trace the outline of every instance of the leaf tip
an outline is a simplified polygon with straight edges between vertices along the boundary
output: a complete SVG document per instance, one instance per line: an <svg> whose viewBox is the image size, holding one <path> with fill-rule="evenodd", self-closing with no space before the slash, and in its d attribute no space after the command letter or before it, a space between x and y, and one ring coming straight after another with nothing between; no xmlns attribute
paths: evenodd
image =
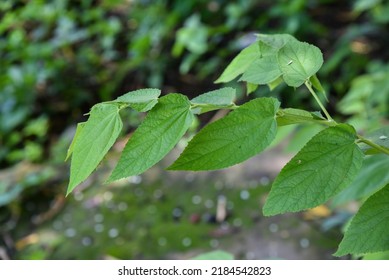
<svg viewBox="0 0 389 280"><path fill-rule="evenodd" d="M214 83L216 84L225 83L226 82L222 77L221 75L220 77L215 80Z"/></svg>
<svg viewBox="0 0 389 280"><path fill-rule="evenodd" d="M344 252L346 251L342 248L341 249L341 244L340 244L337 250L334 254L331 254L335 257L341 257L347 254L348 254L348 252Z"/></svg>
<svg viewBox="0 0 389 280"><path fill-rule="evenodd" d="M262 212L265 217L276 216L274 215L281 214L279 213L270 207L268 203L264 203L266 204L263 207Z"/></svg>

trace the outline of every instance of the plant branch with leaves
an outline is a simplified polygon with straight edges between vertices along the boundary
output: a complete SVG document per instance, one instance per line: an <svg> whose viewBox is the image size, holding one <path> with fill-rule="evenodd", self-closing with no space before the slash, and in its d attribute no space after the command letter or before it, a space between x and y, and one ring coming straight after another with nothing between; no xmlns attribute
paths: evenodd
<svg viewBox="0 0 389 280"><path fill-rule="evenodd" d="M235 88L223 88L203 94L190 100L185 95L173 93L160 97L160 89L143 89L127 93L113 101L96 104L91 110L87 121L79 124L68 152L71 157L71 173L67 194L71 193L77 185L84 181L95 169L116 140L122 128L122 123L119 112L125 109L132 109L142 112L148 112L143 122L135 131L128 141L114 170L109 178L108 182L142 173L157 163L175 146L191 125L196 115L214 110L225 109L232 110L228 115L207 125L196 134L179 157L168 169L197 171L223 169L242 162L262 152L275 138L279 127L295 124L315 123L323 125L323 129L311 139L284 167L275 180L263 209L264 216L268 216L305 210L327 202L349 187L361 172L364 161L377 154L389 154L389 128L385 127L365 136L359 135L351 124L335 122L319 98L315 90L325 95L322 85L316 75L323 63L322 52L315 46L298 40L288 34L265 35L259 34L255 42L240 52L231 62L216 82L226 83L240 76L240 81L247 82L248 94L260 85L267 85L272 89L283 83L294 88L305 85L320 107L323 114L294 108L283 108L277 99L270 97L255 98L239 106L235 104ZM380 234L389 228L389 178L380 181L376 193L370 196L352 220L335 256L339 256L351 253L357 254L389 250L389 240L386 234Z"/></svg>

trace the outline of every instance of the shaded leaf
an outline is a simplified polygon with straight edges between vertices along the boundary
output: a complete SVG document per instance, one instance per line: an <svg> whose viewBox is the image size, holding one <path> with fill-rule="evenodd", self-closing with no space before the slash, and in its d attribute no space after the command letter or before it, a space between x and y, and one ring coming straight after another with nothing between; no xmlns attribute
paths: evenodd
<svg viewBox="0 0 389 280"><path fill-rule="evenodd" d="M269 87L270 91L274 90L277 87L281 84L283 83L283 81L282 77L278 77L278 78L273 81L272 81L266 85Z"/></svg>
<svg viewBox="0 0 389 280"><path fill-rule="evenodd" d="M361 167L364 155L358 146L355 142L356 136L355 130L351 126L342 124L325 129L313 137L303 148L300 152L289 161L281 171L275 180L265 205L262 212L267 216L290 212L300 211L320 205L345 188L354 178Z"/></svg>
<svg viewBox="0 0 389 280"><path fill-rule="evenodd" d="M312 76L311 76L309 80L314 88L323 94L323 95L327 102L328 102L328 97L327 99L326 93L324 89L321 84L321 83L316 74Z"/></svg>
<svg viewBox="0 0 389 280"><path fill-rule="evenodd" d="M232 102L235 100L236 94L235 95L236 90L232 88L224 88L208 92L196 97L191 100L192 108L198 108L199 113L204 113L209 111L228 107L235 104Z"/></svg>
<svg viewBox="0 0 389 280"><path fill-rule="evenodd" d="M374 194L366 200L352 220L347 230L343 239L340 244L335 256L341 256L347 254L359 254L379 252L389 250L389 236L388 232L389 226L389 185L386 185L384 188Z"/></svg>
<svg viewBox="0 0 389 280"><path fill-rule="evenodd" d="M271 143L275 136L277 126L275 116L279 106L279 102L273 98L257 98L241 106L223 118L210 124L205 127L191 140L186 148L177 160L168 168L171 170L211 170L225 168L241 162L259 153Z"/></svg>
<svg viewBox="0 0 389 280"><path fill-rule="evenodd" d="M250 83L246 83L246 94L248 95L254 92L258 87L258 85Z"/></svg>
<svg viewBox="0 0 389 280"><path fill-rule="evenodd" d="M350 185L335 197L332 201L332 205L336 206L352 200L361 199L370 195L389 183L389 157L385 155L368 156L364 161L360 171L356 177Z"/></svg>
<svg viewBox="0 0 389 280"><path fill-rule="evenodd" d="M187 130L193 121L193 115L190 110L190 103L186 96L178 94L169 94L159 99L158 103L148 114L143 122L133 134L127 143L124 149L117 165L113 171L108 181L112 181L131 176L140 174L158 162L172 149Z"/></svg>
<svg viewBox="0 0 389 280"><path fill-rule="evenodd" d="M122 128L122 122L120 118L118 106L114 104L106 104L102 103L94 106L91 111L87 122L85 123L74 144L73 152L71 161L70 180L68 187L67 194L69 194L74 188L88 177L94 170L114 143L116 140Z"/></svg>
<svg viewBox="0 0 389 280"><path fill-rule="evenodd" d="M381 128L366 135L365 138L378 145L389 151L389 125L385 127ZM361 147L365 152L367 154L374 154L381 153L380 151L365 144L364 143Z"/></svg>

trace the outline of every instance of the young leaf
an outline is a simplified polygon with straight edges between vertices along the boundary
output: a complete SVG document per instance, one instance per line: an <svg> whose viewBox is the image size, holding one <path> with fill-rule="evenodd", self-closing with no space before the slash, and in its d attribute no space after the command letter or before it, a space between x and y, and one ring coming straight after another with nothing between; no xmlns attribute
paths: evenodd
<svg viewBox="0 0 389 280"><path fill-rule="evenodd" d="M258 85L250 83L246 83L246 94L248 95L254 92L258 87Z"/></svg>
<svg viewBox="0 0 389 280"><path fill-rule="evenodd" d="M236 90L232 88L224 88L208 92L196 97L191 100L192 107L199 107L199 113L204 113L212 110L229 107L229 106L234 105L233 101L234 101L236 96L235 94Z"/></svg>
<svg viewBox="0 0 389 280"><path fill-rule="evenodd" d="M193 121L193 115L190 110L190 103L186 96L179 94L169 94L159 99L158 103L148 114L143 122L133 134L127 143L124 149L117 165L113 171L108 181L112 181L131 176L140 174L158 162L172 149L187 130Z"/></svg>
<svg viewBox="0 0 389 280"><path fill-rule="evenodd" d="M389 185L386 185L384 188L374 194L366 200L352 220L347 230L343 239L340 244L335 256L342 256L349 253L358 254L370 253L389 250L389 236L388 232L389 226Z"/></svg>
<svg viewBox="0 0 389 280"><path fill-rule="evenodd" d="M257 34L258 40L265 43L266 45L270 46L275 49L278 50L284 46L284 45L290 41L297 41L294 37L288 34Z"/></svg>
<svg viewBox="0 0 389 280"><path fill-rule="evenodd" d="M283 80L282 77L278 77L278 78L268 83L267 86L269 87L270 91L272 91L281 84L282 84Z"/></svg>
<svg viewBox="0 0 389 280"><path fill-rule="evenodd" d="M277 61L277 55L273 55L269 56L260 57L254 60L244 73L240 79L240 81L245 81L253 84L264 85L270 83L282 75L281 71L279 68Z"/></svg>
<svg viewBox="0 0 389 280"><path fill-rule="evenodd" d="M90 175L100 162L116 140L122 128L122 122L120 118L118 106L115 104L108 104L102 103L94 106L91 111L87 122L82 127L82 129L75 140L71 162L70 179L67 192L68 195L73 189Z"/></svg>
<svg viewBox="0 0 389 280"><path fill-rule="evenodd" d="M293 87L297 87L301 85L319 70L323 63L323 57L320 49L314 46L304 42L300 42L296 40L291 40L283 47L279 50L278 55L278 60L279 66L282 72L285 83Z"/></svg>
<svg viewBox="0 0 389 280"><path fill-rule="evenodd" d="M143 89L132 91L131 91L123 95L118 97L115 101L119 102L130 103L146 103L150 101L158 99L161 93L161 90L157 89L149 88L145 88L147 89Z"/></svg>
<svg viewBox="0 0 389 280"><path fill-rule="evenodd" d="M309 80L314 88L323 94L323 95L327 102L328 102L328 98L327 97L324 89L321 84L320 80L318 79L316 74L312 76L311 76Z"/></svg>
<svg viewBox="0 0 389 280"><path fill-rule="evenodd" d="M354 178L362 165L363 157L363 153L355 142L356 138L356 132L351 126L342 124L325 129L313 137L296 156L291 159L281 171L275 180L265 205L263 209L263 213L268 216L289 212L294 212L299 211L317 206L325 202L330 198L345 188Z"/></svg>
<svg viewBox="0 0 389 280"><path fill-rule="evenodd" d="M78 123L77 126L75 134L71 143L67 151L67 154L65 160L66 162L70 157L73 152L74 146L85 124L85 122L80 122L82 123Z"/></svg>
<svg viewBox="0 0 389 280"><path fill-rule="evenodd" d="M232 61L227 67L219 78L214 83L225 83L230 81L234 79L238 76L245 72L246 70L252 63L255 59L270 55L275 55L277 50L266 44L262 42L256 42L241 51Z"/></svg>
<svg viewBox="0 0 389 280"><path fill-rule="evenodd" d="M140 112L145 112L150 110L157 104L161 91L158 89L149 88L145 89L142 89L134 91L131 91L119 97L114 101L111 103L116 102L120 102L129 104L129 106L136 110ZM107 102L110 103L112 102Z"/></svg>
<svg viewBox="0 0 389 280"><path fill-rule="evenodd" d="M271 143L275 136L277 127L275 115L279 107L279 102L273 98L257 98L239 107L225 117L208 125L201 130L190 142L179 158L168 168L171 170L191 170L195 171L204 170L211 170L225 168L241 162L259 153Z"/></svg>
<svg viewBox="0 0 389 280"><path fill-rule="evenodd" d="M158 102L158 100L156 99L149 101L145 103L133 103L129 104L129 106L139 112L146 112L151 110Z"/></svg>
<svg viewBox="0 0 389 280"><path fill-rule="evenodd" d="M337 206L346 202L353 200L361 199L370 195L387 184L389 184L389 174L388 170L389 162L389 157L386 155L377 155L373 156L368 156L364 161L360 171L351 184L345 189L336 196L334 198L331 203L333 206Z"/></svg>

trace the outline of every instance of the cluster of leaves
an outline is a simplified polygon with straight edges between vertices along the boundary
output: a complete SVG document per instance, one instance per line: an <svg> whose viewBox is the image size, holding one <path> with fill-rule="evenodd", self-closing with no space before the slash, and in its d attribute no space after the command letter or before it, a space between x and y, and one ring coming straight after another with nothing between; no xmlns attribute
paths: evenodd
<svg viewBox="0 0 389 280"><path fill-rule="evenodd" d="M115 93L129 90L128 85L135 87L143 86L160 87L177 74L175 69L179 68L180 74L193 73L203 81L217 73L234 51L240 50L252 41L249 35L252 29L267 31L283 30L303 38L318 34L330 41L327 35L334 34L334 39L340 36L335 32L329 32L325 20L315 16L319 10L325 14L331 13L333 9L342 8L351 3L339 4L336 0L308 2L299 0L282 1L274 5L273 1L253 1L241 0L232 2L224 1L177 1L156 0L152 2L139 0L126 3L115 0L94 1L88 0L78 2L66 0L40 1L5 0L0 2L0 52L2 56L0 67L5 70L0 73L0 166L5 167L24 159L30 161L42 160L45 154L43 150L48 136L59 128L50 121L65 116L80 114L79 108L86 108L99 101L112 99ZM354 10L357 16L366 13L371 16L363 27L350 28L349 36L342 36L335 45L336 49L327 72L336 67L348 69L336 78L338 84L347 84L347 77L360 73L363 57L350 58L352 54L348 45L350 40L363 36L369 36L378 30L381 24L387 22L377 17L385 14L388 5L381 1L360 1L356 2ZM45 136L31 138L21 132L30 122L34 122L46 117L50 131ZM257 10L268 11L258 14ZM58 104L54 110L52 103ZM176 78L174 86L179 83ZM60 123L61 128L66 124ZM339 94L344 94L344 89Z"/></svg>
<svg viewBox="0 0 389 280"><path fill-rule="evenodd" d="M97 104L91 109L88 121L78 125L77 131L68 153L68 157L72 155L70 180L68 188L68 194L91 174L118 137L122 124L119 113L123 108L131 108L141 112L149 111L143 122L129 139L116 166L107 182L142 173L162 159L176 144L185 133L197 115L213 110L222 109L232 110L228 115L206 126L196 134L179 157L168 169L197 171L221 169L240 163L261 152L275 139L278 127L299 123L317 123L327 127L315 135L286 165L275 180L263 210L264 214L268 216L312 208L326 202L348 187L358 175L365 160L369 160L371 156L364 156L380 153L389 155L389 130L387 126L367 136L360 136L352 125L335 122L318 98L313 88L324 92L316 75L323 62L322 53L317 47L297 40L292 36L284 34L258 35L257 41L241 51L229 65L216 82L227 82L241 75L240 80L247 82L249 91L254 87L265 84L272 88L282 83L292 87L306 86L321 107L326 118L320 113L291 108L281 108L278 100L272 97L255 98L248 102L239 106L234 103L235 93L234 88L225 88L205 93L190 100L184 95L176 93L160 97L160 89L146 89L130 92L112 101ZM381 233L388 228L388 220L384 207L389 201L388 182L378 179L374 190L383 188L369 198L352 221L336 255L340 256L349 253L365 253L388 249L388 239ZM371 231L378 232L372 236Z"/></svg>
<svg viewBox="0 0 389 280"><path fill-rule="evenodd" d="M167 73L175 71L170 68L174 61L181 60L181 73L187 73L202 56L219 49L227 55L238 46L229 44L224 48L220 48L220 44L228 34L229 38L241 30L254 23L256 16L250 15L255 1L240 1L223 5L217 2L209 4L209 1L153 1L152 5L147 1L133 1L126 3L115 0L94 1L90 0L76 1L39 1L5 0L0 2L0 68L5 70L0 72L0 166L5 167L21 160L36 161L42 160L44 155L43 147L47 142L48 133L32 137L23 132L26 126L34 125L42 119L46 120L45 128L58 129L50 122L53 117L79 114L79 109L102 100L110 100L123 82L131 79L132 84L148 85L154 87L161 87ZM195 71L205 77L214 72L222 60L207 59L207 66L203 63ZM174 44L173 57L169 55ZM192 14L197 8L201 13ZM179 29L176 37L174 31ZM196 36L192 36L194 29ZM53 103L57 104L53 110Z"/></svg>

